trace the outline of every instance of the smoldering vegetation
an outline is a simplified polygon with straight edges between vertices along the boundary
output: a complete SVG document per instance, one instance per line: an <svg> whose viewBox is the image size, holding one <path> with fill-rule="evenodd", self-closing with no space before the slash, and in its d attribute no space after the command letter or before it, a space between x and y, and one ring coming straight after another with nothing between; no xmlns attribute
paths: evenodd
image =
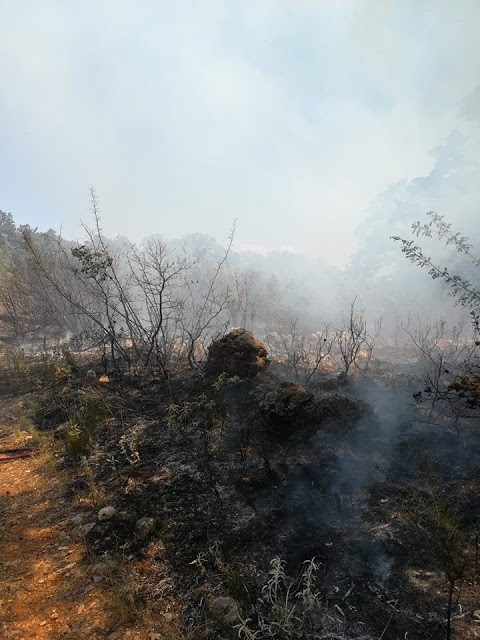
<svg viewBox="0 0 480 640"><path fill-rule="evenodd" d="M334 639L474 638L478 601L480 482L478 291L474 282L427 261L416 245L403 244L407 258L420 265L430 314L420 315L415 291L403 291L401 277L377 281L377 292L362 290L354 273L326 268L320 273L295 272L295 257L289 254L268 258L234 252L234 228L224 247L197 234L175 241L152 237L139 246L103 237L96 198L92 193L93 222L82 243L71 243L54 234L16 226L10 216L2 215L1 254L2 394L24 394L39 429L52 430L65 447L61 465L72 470L68 495L82 503L76 534L85 537L90 554L101 564L118 553L148 568L135 595L137 615L147 603L172 595L181 599L185 638L329 638ZM434 216L427 230L450 243L476 269L472 247ZM158 575L168 567L168 580L158 587ZM97 517L99 507L114 507ZM461 303L455 308L448 292Z"/></svg>

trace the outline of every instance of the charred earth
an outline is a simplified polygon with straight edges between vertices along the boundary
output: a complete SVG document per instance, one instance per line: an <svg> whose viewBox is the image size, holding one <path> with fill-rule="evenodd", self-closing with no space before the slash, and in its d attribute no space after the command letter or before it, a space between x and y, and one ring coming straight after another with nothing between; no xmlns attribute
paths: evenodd
<svg viewBox="0 0 480 640"><path fill-rule="evenodd" d="M86 539L90 555L98 562L118 551L154 565L155 553L167 563L171 579L168 589L182 599L184 629L189 638L328 638L437 639L446 637L447 617L457 638L476 637L472 618L477 590L480 433L473 425L458 433L449 425L428 425L413 395L419 382L392 387L378 369L375 376L339 381L333 375L319 372L306 387L286 378L281 363L268 369L265 346L250 333L237 330L211 346L204 373L187 371L165 380L152 376L124 376L122 387L105 377L86 380L83 374L56 382L39 395L34 415L39 427L65 439L67 446L62 465L75 468L67 494L72 498L90 493L93 483L104 497L101 512L86 503L75 526ZM137 595L140 602L162 597L158 585L162 578L151 570ZM73 423L80 429L74 439ZM286 592L296 595L289 603Z"/></svg>

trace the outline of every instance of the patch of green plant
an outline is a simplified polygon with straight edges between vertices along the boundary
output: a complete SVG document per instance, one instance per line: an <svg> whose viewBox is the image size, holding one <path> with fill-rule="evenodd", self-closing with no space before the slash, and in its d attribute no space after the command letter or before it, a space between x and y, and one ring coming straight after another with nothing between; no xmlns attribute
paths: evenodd
<svg viewBox="0 0 480 640"><path fill-rule="evenodd" d="M334 634L338 633L338 623L329 613L326 605L322 600L316 586L319 565L314 558L304 562L301 572L295 577L289 577L285 570L285 562L278 557L271 560L268 578L262 589L262 594L251 612L251 616L244 619L234 627L238 637L248 640L266 639L287 640L294 638L302 638L341 637ZM258 621L253 624L253 618Z"/></svg>
<svg viewBox="0 0 480 640"><path fill-rule="evenodd" d="M37 400L31 400L29 407L29 413L33 422L37 425L41 425L43 414L41 403Z"/></svg>
<svg viewBox="0 0 480 640"><path fill-rule="evenodd" d="M239 376L229 376L226 372L222 372L216 379L212 385L213 389L217 392L221 391L221 390L230 385L236 384L242 380Z"/></svg>
<svg viewBox="0 0 480 640"><path fill-rule="evenodd" d="M138 449L139 443L146 425L141 422L137 422L132 426L125 429L123 434L119 440L119 445L122 452L131 465L137 465L140 461L140 455Z"/></svg>
<svg viewBox="0 0 480 640"><path fill-rule="evenodd" d="M65 441L67 449L71 452L76 465L82 457L88 458L95 441L95 431L97 426L106 418L110 415L110 411L102 394L97 391L88 390L83 393L80 407L75 412L71 419L67 422L65 430Z"/></svg>

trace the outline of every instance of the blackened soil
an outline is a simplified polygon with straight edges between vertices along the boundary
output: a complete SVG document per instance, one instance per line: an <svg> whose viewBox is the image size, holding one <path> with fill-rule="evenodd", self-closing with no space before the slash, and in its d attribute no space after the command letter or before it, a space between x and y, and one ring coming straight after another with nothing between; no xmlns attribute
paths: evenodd
<svg viewBox="0 0 480 640"><path fill-rule="evenodd" d="M480 518L480 477L477 472L480 454L480 431L473 425L460 432L421 422L410 388L394 391L371 380L340 392L370 404L374 410L353 425L332 416L310 416L309 421L278 431L259 410L259 400L281 380L271 372L215 390L211 380L186 372L168 383L125 381L122 390L96 385L95 390L104 395L112 416L96 427L95 446L88 461L100 488L117 511L113 519L97 523L87 536L90 550L97 555L115 550L141 555L153 539L161 542L175 577L176 587L185 602L185 623L187 630L204 623L204 612L194 591L205 584L211 592L237 598L246 616L255 619L255 608L273 556L285 559L288 573L295 575L304 561L315 557L320 566L317 587L337 625L347 637L437 639L445 637L448 577L455 574L455 615L478 607L476 586L477 541L470 535ZM57 428L80 402L85 384L71 382L55 409L50 391L38 420L44 428ZM149 539L140 539L134 525L140 517L155 517L155 529ZM467 638L473 626L472 614L453 622L456 638ZM138 461L132 464L125 452L125 435L137 432ZM70 489L71 497L88 491L88 483L80 471ZM329 387L323 376L315 397L339 392L337 382ZM172 405L185 409L187 419L172 419ZM227 637L217 629L212 637Z"/></svg>

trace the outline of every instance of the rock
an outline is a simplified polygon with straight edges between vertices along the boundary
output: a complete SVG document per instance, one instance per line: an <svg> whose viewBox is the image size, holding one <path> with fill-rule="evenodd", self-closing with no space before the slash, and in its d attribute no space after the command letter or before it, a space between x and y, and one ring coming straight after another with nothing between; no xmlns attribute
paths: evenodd
<svg viewBox="0 0 480 640"><path fill-rule="evenodd" d="M337 377L330 375L322 375L317 383L317 387L325 391L336 391L340 389L346 385L342 380Z"/></svg>
<svg viewBox="0 0 480 640"><path fill-rule="evenodd" d="M291 426L303 424L305 418L308 410L312 403L314 395L301 385L288 382L279 385L277 389L266 394L260 403L260 408L266 418L276 424L281 424Z"/></svg>
<svg viewBox="0 0 480 640"><path fill-rule="evenodd" d="M83 537L87 535L95 526L95 522L90 522L92 523L86 523L75 528L72 533L75 538Z"/></svg>
<svg viewBox="0 0 480 640"><path fill-rule="evenodd" d="M206 599L206 606L211 615L219 621L229 626L233 626L237 624L241 621L238 604L233 598L220 596L212 596Z"/></svg>
<svg viewBox="0 0 480 640"><path fill-rule="evenodd" d="M141 539L146 539L154 531L156 524L155 518L149 517L143 517L136 521L135 528L135 532L137 536Z"/></svg>
<svg viewBox="0 0 480 640"><path fill-rule="evenodd" d="M373 408L367 403L363 401L343 394L333 393L318 399L315 403L314 413L319 420L323 422L328 422L337 427L352 429L362 418L373 415Z"/></svg>
<svg viewBox="0 0 480 640"><path fill-rule="evenodd" d="M222 338L212 343L208 349L208 356L205 371L206 375L219 375L224 372L229 375L245 378L254 376L268 366L267 351L263 343L256 338L253 333L242 329L234 329Z"/></svg>
<svg viewBox="0 0 480 640"><path fill-rule="evenodd" d="M112 506L107 506L100 509L100 510L97 515L98 520L102 521L109 520L116 514L116 509Z"/></svg>
<svg viewBox="0 0 480 640"><path fill-rule="evenodd" d="M74 516L73 516L70 521L74 526L78 526L82 524L83 524L85 516L84 514L78 514Z"/></svg>

